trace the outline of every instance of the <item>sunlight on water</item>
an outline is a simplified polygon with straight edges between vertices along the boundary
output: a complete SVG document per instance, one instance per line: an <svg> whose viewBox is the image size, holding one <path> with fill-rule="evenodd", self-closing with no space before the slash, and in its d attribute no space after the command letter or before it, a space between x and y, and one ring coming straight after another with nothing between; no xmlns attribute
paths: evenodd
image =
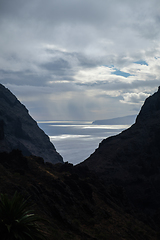
<svg viewBox="0 0 160 240"><path fill-rule="evenodd" d="M64 162L68 161L69 163L77 164L82 161L89 157L95 150L98 146L101 141L106 138L117 134L130 126L128 125L95 125L88 121L38 121L38 124L50 138L51 141L54 145L57 151L62 155Z"/></svg>
<svg viewBox="0 0 160 240"><path fill-rule="evenodd" d="M67 139L80 138L89 138L92 136L90 135L75 135L63 134L59 136L49 136L51 140L51 141L56 140L57 141L58 140L65 139L69 138Z"/></svg>
<svg viewBox="0 0 160 240"><path fill-rule="evenodd" d="M46 120L40 120L42 121L38 121L38 123L42 123L55 124L61 124L68 125L68 124L72 125L76 124L74 125L78 125L83 124L81 125L86 124L92 124L92 122L90 121L58 121L50 120L44 121Z"/></svg>

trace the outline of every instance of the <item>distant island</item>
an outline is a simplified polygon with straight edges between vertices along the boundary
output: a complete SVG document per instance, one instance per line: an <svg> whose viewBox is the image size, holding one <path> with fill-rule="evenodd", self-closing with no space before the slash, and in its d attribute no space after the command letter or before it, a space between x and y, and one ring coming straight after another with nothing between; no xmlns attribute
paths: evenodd
<svg viewBox="0 0 160 240"><path fill-rule="evenodd" d="M97 125L130 125L134 123L137 116L138 115L130 115L122 117L121 117L109 119L100 120L96 120L92 122L92 124Z"/></svg>

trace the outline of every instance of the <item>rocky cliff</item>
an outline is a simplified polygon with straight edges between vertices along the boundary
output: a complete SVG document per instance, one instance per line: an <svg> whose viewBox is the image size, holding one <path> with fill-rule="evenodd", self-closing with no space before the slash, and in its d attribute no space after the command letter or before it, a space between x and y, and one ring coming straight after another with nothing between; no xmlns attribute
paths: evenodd
<svg viewBox="0 0 160 240"><path fill-rule="evenodd" d="M0 152L4 151L9 152L14 149L20 149L24 155L34 155L42 157L45 161L54 163L63 162L62 157L57 153L55 148L50 141L48 136L39 128L35 120L29 115L28 111L12 93L6 88L0 84Z"/></svg>
<svg viewBox="0 0 160 240"><path fill-rule="evenodd" d="M115 136L110 137L102 141L99 146L93 154L80 165L88 166L89 169L96 172L107 182L111 182L122 186L126 192L128 197L134 206L149 212L149 211L156 212L158 207L160 209L160 87L158 91L146 99L135 122L130 128Z"/></svg>

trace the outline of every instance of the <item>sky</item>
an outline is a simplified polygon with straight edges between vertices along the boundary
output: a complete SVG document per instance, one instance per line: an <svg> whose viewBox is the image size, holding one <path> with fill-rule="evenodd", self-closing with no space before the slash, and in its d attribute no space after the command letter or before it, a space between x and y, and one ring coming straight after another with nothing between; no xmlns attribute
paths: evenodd
<svg viewBox="0 0 160 240"><path fill-rule="evenodd" d="M26 107L29 111L31 116L36 120L91 120L106 119L136 114L138 113L145 99L150 95L157 91L160 84L160 1L156 0L52 0L13 0L0 0L0 83L9 88Z"/></svg>

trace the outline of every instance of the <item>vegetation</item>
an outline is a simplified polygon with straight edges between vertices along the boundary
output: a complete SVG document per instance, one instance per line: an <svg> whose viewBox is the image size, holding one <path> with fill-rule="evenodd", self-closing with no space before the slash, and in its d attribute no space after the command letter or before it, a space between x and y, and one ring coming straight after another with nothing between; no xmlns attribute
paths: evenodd
<svg viewBox="0 0 160 240"><path fill-rule="evenodd" d="M45 239L45 238L40 231L38 226L37 223L41 219L36 215L34 214L32 210L29 210L30 206L29 203L18 193L16 191L12 199L9 198L7 194L1 194L0 207L0 231L1 239L4 240L36 240Z"/></svg>
<svg viewBox="0 0 160 240"><path fill-rule="evenodd" d="M6 212L9 217L9 210L7 206L3 212L2 209L0 215L1 222L0 235L0 239L5 240L10 240L10 238L1 237L3 232L10 234L11 230L14 235L13 240L32 240L36 239L36 235L40 231L46 236L47 240L114 240L157 240L157 234L155 230L155 226L153 222L154 227L148 225L152 222L147 219L146 215L141 215L138 221L136 213L128 204L122 189L114 185L106 184L88 170L87 168L66 163L53 165L50 163L44 163L43 159L34 156L28 157L24 157L17 150L10 153L0 153L0 182L1 202L0 208L4 205L11 205L14 214L19 212L19 205L27 206L21 209L25 209L20 217L13 218L22 223L27 222L29 230L29 235L33 237L33 232L35 231L34 237L30 238L20 234L19 229L13 226L17 226L18 222L13 220L8 222L5 219ZM37 215L46 220L48 224L44 224L36 221L28 221ZM34 203L34 211L35 215L30 211L31 203ZM20 204L16 204L17 198L21 198ZM22 197L17 193L15 198L14 194L16 191L21 193ZM25 228L20 227L23 233ZM23 221L19 220L24 218L22 216L26 216ZM18 231L19 236L15 235ZM14 196L13 198L7 196Z"/></svg>

